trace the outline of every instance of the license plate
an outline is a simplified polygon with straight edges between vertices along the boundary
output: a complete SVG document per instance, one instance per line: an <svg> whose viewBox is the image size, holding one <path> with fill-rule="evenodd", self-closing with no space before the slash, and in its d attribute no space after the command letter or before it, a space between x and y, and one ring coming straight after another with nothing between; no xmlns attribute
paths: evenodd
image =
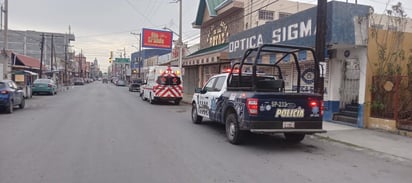
<svg viewBox="0 0 412 183"><path fill-rule="evenodd" d="M283 122L283 128L295 128L295 122Z"/></svg>

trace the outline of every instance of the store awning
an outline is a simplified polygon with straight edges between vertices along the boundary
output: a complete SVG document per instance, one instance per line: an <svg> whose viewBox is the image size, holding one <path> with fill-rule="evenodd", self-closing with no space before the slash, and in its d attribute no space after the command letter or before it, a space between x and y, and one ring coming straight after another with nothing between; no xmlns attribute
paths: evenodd
<svg viewBox="0 0 412 183"><path fill-rule="evenodd" d="M31 71L25 70L16 70L12 72L14 73L12 74L22 74L33 75L37 75L39 74Z"/></svg>
<svg viewBox="0 0 412 183"><path fill-rule="evenodd" d="M228 43L218 45L199 50L185 57L183 61L183 66L200 65L210 64L217 63L221 60L227 60L228 56L228 52L227 51L228 47Z"/></svg>
<svg viewBox="0 0 412 183"><path fill-rule="evenodd" d="M38 59L30 57L23 55L18 54L13 52L11 57L13 65L24 66L26 67L24 68L39 69L40 69L40 61Z"/></svg>

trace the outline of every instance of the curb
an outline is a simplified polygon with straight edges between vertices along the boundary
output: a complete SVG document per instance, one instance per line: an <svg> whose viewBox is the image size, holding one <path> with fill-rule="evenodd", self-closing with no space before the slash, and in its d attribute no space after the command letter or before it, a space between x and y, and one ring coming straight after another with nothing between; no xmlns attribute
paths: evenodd
<svg viewBox="0 0 412 183"><path fill-rule="evenodd" d="M348 142L332 138L328 136L325 136L317 134L314 134L312 135L320 139L333 142L342 144L347 146L364 150L368 150L373 152L376 153L380 154L385 155L393 159L396 159L402 161L411 161L412 163L412 159L411 159L396 155L385 152L380 151L372 149L372 148L361 146Z"/></svg>

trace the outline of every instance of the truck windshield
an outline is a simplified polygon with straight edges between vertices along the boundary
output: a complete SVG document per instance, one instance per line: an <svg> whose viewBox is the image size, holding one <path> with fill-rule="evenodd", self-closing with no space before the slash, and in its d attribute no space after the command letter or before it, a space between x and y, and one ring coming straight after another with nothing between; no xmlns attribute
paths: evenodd
<svg viewBox="0 0 412 183"><path fill-rule="evenodd" d="M156 81L158 83L156 84L165 85L179 85L181 84L181 80L180 77L163 76L159 76Z"/></svg>

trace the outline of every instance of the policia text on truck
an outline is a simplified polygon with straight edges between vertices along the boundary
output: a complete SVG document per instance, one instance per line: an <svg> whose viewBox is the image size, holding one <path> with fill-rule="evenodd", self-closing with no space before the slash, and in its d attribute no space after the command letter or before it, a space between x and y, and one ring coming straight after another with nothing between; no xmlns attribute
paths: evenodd
<svg viewBox="0 0 412 183"><path fill-rule="evenodd" d="M319 89L307 91L301 91L302 68L313 70L314 78L312 85L320 81L319 63L316 59L315 53L312 48L307 47L273 44L264 44L259 47L247 50L244 55L241 61L233 64L230 72L216 75L210 78L203 88L197 88L192 100L192 111L191 116L193 123L200 124L203 118L207 118L222 123L226 126L226 135L229 142L236 144L240 143L244 137L245 132L259 133L264 134L283 133L286 140L293 143L297 143L304 139L306 134L320 133L327 132L322 127L322 117L323 97L322 93L318 93ZM308 64L309 60L305 61L304 65L298 61L298 56L299 52L304 52L312 55L312 63ZM289 80L285 79L282 68L292 68L288 75ZM280 58L271 63L261 61L268 58ZM293 58L294 62L284 63L285 58ZM284 86L286 81L289 86Z"/></svg>

